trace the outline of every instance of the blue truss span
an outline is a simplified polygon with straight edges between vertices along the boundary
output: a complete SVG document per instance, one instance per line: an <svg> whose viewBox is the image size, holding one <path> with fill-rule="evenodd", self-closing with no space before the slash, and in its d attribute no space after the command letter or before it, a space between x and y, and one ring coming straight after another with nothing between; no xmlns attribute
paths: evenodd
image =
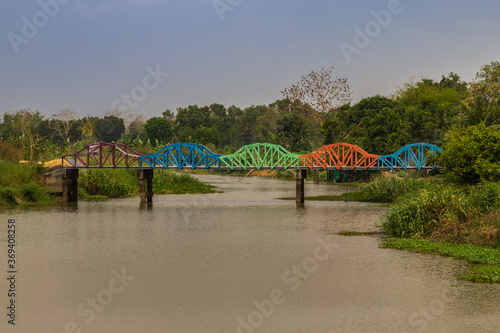
<svg viewBox="0 0 500 333"><path fill-rule="evenodd" d="M439 146L423 143L416 143L414 144L407 145L401 148L393 154L389 155L381 156L378 159L378 168L387 167L391 169L398 168L406 169L409 168L415 168L419 170L426 166L426 160L429 155L434 155L439 152L443 151Z"/></svg>
<svg viewBox="0 0 500 333"><path fill-rule="evenodd" d="M185 167L198 168L203 168L207 169L211 167L216 167L220 168L221 162L220 157L223 156L212 152L204 146L202 145L190 143L177 143L166 146L154 154L140 156L139 163L139 168L149 167L154 169L157 168L163 168L168 169L169 167L174 168L181 169Z"/></svg>

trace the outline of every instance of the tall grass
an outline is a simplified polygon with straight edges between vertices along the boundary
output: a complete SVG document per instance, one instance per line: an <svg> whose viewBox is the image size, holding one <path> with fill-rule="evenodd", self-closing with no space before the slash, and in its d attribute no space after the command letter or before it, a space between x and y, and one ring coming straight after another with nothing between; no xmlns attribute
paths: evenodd
<svg viewBox="0 0 500 333"><path fill-rule="evenodd" d="M486 183L466 188L449 185L440 185L414 192L400 198L394 206L390 208L382 225L382 229L388 236L408 238L425 238L456 243L471 244L496 247L500 245L500 221L498 211L500 207L500 184Z"/></svg>
<svg viewBox="0 0 500 333"><path fill-rule="evenodd" d="M362 185L360 190L361 194L365 199L364 201L383 202L393 202L398 198L410 192L425 188L429 186L429 182L425 182L425 179L416 176L412 176L405 178L401 178L394 176L389 176L391 177L379 178L369 183Z"/></svg>
<svg viewBox="0 0 500 333"><path fill-rule="evenodd" d="M80 173L79 183L83 190L80 193L84 199L86 195L102 197L122 197L137 193L139 189L139 182L136 176L136 170L112 170L92 169ZM165 170L158 170L154 172L153 185L153 192L157 194L164 194L207 193L214 192L209 185L204 184L195 178L187 174L177 174L171 171Z"/></svg>
<svg viewBox="0 0 500 333"><path fill-rule="evenodd" d="M335 198L337 200L389 203L394 202L400 197L408 193L427 188L433 185L431 181L438 182L441 180L434 179L430 180L418 177L419 176L411 176L403 178L395 176L391 176L389 177L381 177L376 179L369 183L361 184L359 191L345 193Z"/></svg>
<svg viewBox="0 0 500 333"><path fill-rule="evenodd" d="M132 184L134 183L132 176L133 171L129 170L111 170L89 169L91 170L86 170L80 173L79 184L85 191L89 195L93 196L118 197L123 197L134 192L134 188Z"/></svg>
<svg viewBox="0 0 500 333"><path fill-rule="evenodd" d="M215 192L212 186L203 183L197 179L187 174L177 174L170 171L160 170L155 172L153 183L153 192L158 193L184 194L185 193L210 193Z"/></svg>

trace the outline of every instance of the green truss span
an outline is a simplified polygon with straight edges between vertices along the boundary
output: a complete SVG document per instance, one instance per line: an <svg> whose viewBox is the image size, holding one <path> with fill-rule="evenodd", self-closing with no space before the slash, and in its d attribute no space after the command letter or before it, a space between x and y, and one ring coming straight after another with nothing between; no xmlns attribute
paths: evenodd
<svg viewBox="0 0 500 333"><path fill-rule="evenodd" d="M234 153L229 155L221 156L220 159L223 163L232 169L235 167L242 167L243 169L252 168L260 169L263 168L269 168L273 169L281 166L283 169L298 168L300 167L300 162L298 154L291 153L281 146L267 143L258 143L244 146Z"/></svg>

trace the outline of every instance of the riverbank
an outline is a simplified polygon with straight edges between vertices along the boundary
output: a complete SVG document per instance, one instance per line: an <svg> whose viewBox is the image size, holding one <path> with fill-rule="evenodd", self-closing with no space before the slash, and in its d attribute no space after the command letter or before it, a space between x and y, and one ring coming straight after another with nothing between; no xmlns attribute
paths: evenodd
<svg viewBox="0 0 500 333"><path fill-rule="evenodd" d="M44 187L42 174L46 168L40 165L19 164L15 163L0 161L0 209L18 206L27 206L53 204L59 201L57 192ZM80 172L79 185L79 199L89 200L126 197L138 194L139 186L135 170L107 170L91 169ZM159 170L155 173L153 184L153 194L201 194L218 192L214 186L206 184L187 174L177 174L171 171Z"/></svg>

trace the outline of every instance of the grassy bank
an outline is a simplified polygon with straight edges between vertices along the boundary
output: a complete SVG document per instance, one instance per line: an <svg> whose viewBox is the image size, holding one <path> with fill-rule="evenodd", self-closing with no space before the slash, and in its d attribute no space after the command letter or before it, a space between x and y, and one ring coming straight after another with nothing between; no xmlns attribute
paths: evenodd
<svg viewBox="0 0 500 333"><path fill-rule="evenodd" d="M469 267L469 271L458 278L474 282L500 283L500 248L489 248L465 244L456 244L435 242L419 239L403 239L389 238L382 241L381 248L389 248L429 254L436 254L457 259L463 259L473 264Z"/></svg>
<svg viewBox="0 0 500 333"><path fill-rule="evenodd" d="M55 203L57 200L54 196L52 191L46 188L42 184L42 176L43 168L38 165L31 166L26 164L19 164L0 161L0 209L21 205L31 206L31 205Z"/></svg>
<svg viewBox="0 0 500 333"><path fill-rule="evenodd" d="M451 184L439 184L406 194L396 200L396 204L391 206L381 226L387 236L401 238L418 238L457 244L468 244L496 248L500 247L500 184L492 183L486 183L473 186L458 186Z"/></svg>

